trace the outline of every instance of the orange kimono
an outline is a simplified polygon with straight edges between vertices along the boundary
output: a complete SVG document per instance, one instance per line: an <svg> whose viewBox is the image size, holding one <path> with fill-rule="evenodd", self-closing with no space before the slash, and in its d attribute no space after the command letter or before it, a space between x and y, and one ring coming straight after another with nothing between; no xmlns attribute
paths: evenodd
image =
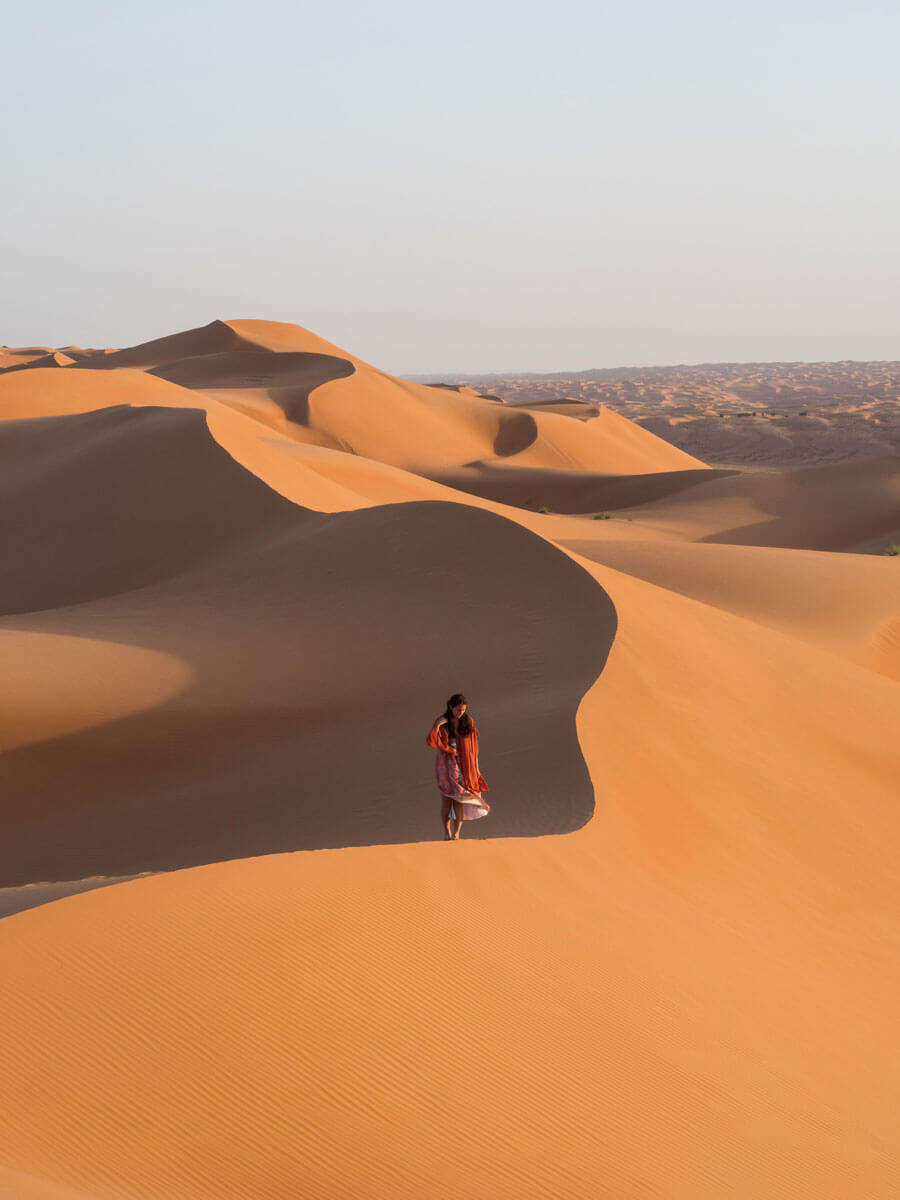
<svg viewBox="0 0 900 1200"><path fill-rule="evenodd" d="M427 745L443 753L459 758L459 773L466 788L475 795L490 789L478 768L478 758L479 738L477 728L473 721L471 734L451 743L447 724L434 725L426 738Z"/></svg>

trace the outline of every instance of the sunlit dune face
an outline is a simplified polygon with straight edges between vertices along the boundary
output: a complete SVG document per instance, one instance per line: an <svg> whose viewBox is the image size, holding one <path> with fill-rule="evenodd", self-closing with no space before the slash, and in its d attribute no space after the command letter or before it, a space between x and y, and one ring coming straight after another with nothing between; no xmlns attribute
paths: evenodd
<svg viewBox="0 0 900 1200"><path fill-rule="evenodd" d="M799 465L896 454L900 415L900 363L796 363L706 364L601 370L543 376L490 376L490 391L504 402L534 407L532 411L578 413L575 406L608 408L707 464L762 465ZM489 377L467 376L460 382L485 388Z"/></svg>
<svg viewBox="0 0 900 1200"><path fill-rule="evenodd" d="M800 471L795 456L829 451L823 439L847 414L816 399L848 364L714 364L571 380L521 378L514 393L531 412L503 412L470 390L419 387L366 366L312 387L314 358L352 359L305 331L259 322L219 323L110 354L103 370L55 361L0 376L0 501L4 572L0 580L0 813L0 1000L5 1117L0 1126L0 1200L334 1196L426 1200L665 1196L669 1200L900 1196L894 1093L900 914L896 885L899 628L896 566L881 551L899 540L897 453ZM435 711L454 748L479 750L460 684L491 720L485 750L492 818L446 851L427 720ZM638 425L644 419L717 452L788 455L790 470L714 470ZM460 1139L447 1138L448 1114L471 1114ZM897 407L886 376L878 415Z"/></svg>

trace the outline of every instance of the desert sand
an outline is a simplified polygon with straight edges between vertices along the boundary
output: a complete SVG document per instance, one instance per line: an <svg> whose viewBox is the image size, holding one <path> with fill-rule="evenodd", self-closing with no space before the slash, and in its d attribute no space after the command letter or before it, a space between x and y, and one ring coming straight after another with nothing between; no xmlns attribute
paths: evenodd
<svg viewBox="0 0 900 1200"><path fill-rule="evenodd" d="M849 362L713 363L653 367L609 368L570 373L442 376L422 377L422 381L450 387L455 381L528 409L536 406L545 411L591 414L600 405L624 416L706 463L721 465L796 466L900 454L900 361Z"/></svg>
<svg viewBox="0 0 900 1200"><path fill-rule="evenodd" d="M224 320L119 351L38 346L0 352L0 454L3 521L0 913L4 1121L0 1125L0 1197L16 1200L394 1200L754 1200L895 1199L900 1192L895 1031L900 989L900 558L882 553L900 539L900 458L881 442L871 458L749 471L689 453L609 407L537 397L510 404L473 386L434 387L389 376L296 325ZM464 690L478 725L492 811L457 843L443 843L427 730L452 691Z"/></svg>

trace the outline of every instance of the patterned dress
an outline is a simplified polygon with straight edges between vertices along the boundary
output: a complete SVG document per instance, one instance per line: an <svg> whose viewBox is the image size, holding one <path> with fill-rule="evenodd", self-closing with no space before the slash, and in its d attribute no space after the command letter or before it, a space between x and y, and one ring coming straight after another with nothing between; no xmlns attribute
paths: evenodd
<svg viewBox="0 0 900 1200"><path fill-rule="evenodd" d="M459 756L445 752L442 748L437 748L436 763L436 779L441 795L452 800L450 811L451 818L458 820L473 820L486 816L490 810L489 804L483 799L481 790L475 791L468 787L463 777ZM449 739L446 744L454 749L458 748L457 739ZM479 776L479 780L483 782L483 777Z"/></svg>

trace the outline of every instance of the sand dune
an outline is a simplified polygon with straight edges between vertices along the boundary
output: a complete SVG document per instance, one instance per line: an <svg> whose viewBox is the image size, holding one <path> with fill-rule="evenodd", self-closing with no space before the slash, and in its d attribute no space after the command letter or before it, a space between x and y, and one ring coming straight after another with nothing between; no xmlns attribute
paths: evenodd
<svg viewBox="0 0 900 1200"><path fill-rule="evenodd" d="M884 1092L898 1081L874 1046L891 1036L894 940L896 816L892 784L870 785L893 761L896 720L883 703L897 685L744 623L634 582L618 589L605 572L606 586L620 594L622 627L606 673L581 710L578 733L602 800L594 821L571 838L482 842L463 847L397 846L271 857L183 872L73 898L6 921L7 955L17 966L5 1004L11 1026L32 1035L4 1048L15 1065L15 1161L38 1161L45 1175L105 1187L139 1178L148 1194L279 1196L301 1184L313 1194L486 1195L594 1194L696 1196L700 1185L711 1195L821 1196L837 1180L852 1180L862 1194L888 1197L900 1182ZM462 1153L448 1136L441 1114L461 1108L483 1114ZM792 685L774 706L767 676L773 662L785 666ZM465 1037L452 1037L455 1012L475 1014ZM99 1037L120 1051L84 1065ZM822 689L835 698L810 717L809 698ZM51 985L62 969L68 984L65 1004ZM47 1121L56 1131L52 1147L37 1136ZM40 1084L49 1072L59 1088L54 1097ZM104 968L115 946L115 974Z"/></svg>
<svg viewBox="0 0 900 1200"><path fill-rule="evenodd" d="M266 412L253 414L253 403L243 410L248 391L226 393L229 403L222 403L218 391L192 391L138 370L125 368L112 372L36 371L0 377L0 422L61 414L80 414L123 405L186 409L205 414L209 431L234 459L265 480L270 487L297 503L321 511L339 511L379 503L412 499L459 499L455 492L414 474L345 451L333 452L333 444L322 446L316 442L332 440L287 423L282 411L270 401Z"/></svg>
<svg viewBox="0 0 900 1200"><path fill-rule="evenodd" d="M898 579L894 563L888 559L804 551L788 551L766 547L717 545L685 542L585 541L566 539L560 543L579 554L671 590L794 636L900 679L900 658L895 657L889 630L898 608Z"/></svg>
<svg viewBox="0 0 900 1200"><path fill-rule="evenodd" d="M900 523L900 458L845 463L790 471L720 473L672 496L630 507L632 514L653 525L662 533L698 541L825 550L849 550L885 544Z"/></svg>
<svg viewBox="0 0 900 1200"><path fill-rule="evenodd" d="M123 404L186 407L191 394L166 381L136 369L123 369L115 372L83 371L73 367L60 370L33 369L21 372L0 373L0 420L19 420L88 412Z"/></svg>
<svg viewBox="0 0 900 1200"><path fill-rule="evenodd" d="M487 499L490 510L505 512L505 505L548 507L567 512L610 506L623 499L623 485L632 504L685 485L702 467L659 440L610 414L611 425L596 422L597 436L583 443L584 422L558 416L534 418L473 394L461 396L392 379L338 351L338 357L303 351L234 351L235 358L209 348L237 338L230 325L220 323L129 351L96 356L105 369L32 370L0 375L0 420L79 412L122 404L204 409L211 434L244 466L295 502L325 511L412 498L459 499L459 490ZM125 363L166 359L181 377L217 386L182 386L130 365L111 371L107 364L121 354ZM247 369L247 353L272 359L267 386L256 386ZM233 386L222 388L221 383L225 361L234 368ZM316 344L318 340L298 329L297 345ZM279 326L269 342L288 339ZM179 357L196 344L195 360ZM642 484L635 473L653 469ZM321 455L318 448L340 452L338 456ZM347 363L356 363L352 377L346 377ZM313 388L314 381L329 378L333 381ZM233 321L236 328L261 324Z"/></svg>
<svg viewBox="0 0 900 1200"><path fill-rule="evenodd" d="M84 1192L76 1192L69 1187L28 1176L16 1171L8 1171L0 1169L0 1197L4 1200L91 1200Z"/></svg>
<svg viewBox="0 0 900 1200"><path fill-rule="evenodd" d="M248 351L227 353L185 359L156 368L152 373L186 387L201 389L226 403L258 416L260 399L264 398L274 404L286 421L305 426L309 426L309 396L314 389L333 379L345 378L354 372L354 366L345 360L326 355L289 352L278 354Z"/></svg>
<svg viewBox="0 0 900 1200"><path fill-rule="evenodd" d="M49 347L27 347L13 348L6 346L0 346L0 370L5 371L12 367L52 354L53 350Z"/></svg>
<svg viewBox="0 0 900 1200"><path fill-rule="evenodd" d="M762 465L792 467L856 458L868 458L900 454L900 363L893 361L845 361L818 363L711 363L640 368L617 368L545 375L459 376L452 386L474 385L516 405L531 408L539 406L572 413L605 405L703 461L718 465Z"/></svg>
<svg viewBox="0 0 900 1200"><path fill-rule="evenodd" d="M206 326L166 336L124 349L106 351L103 355L96 356L82 364L82 369L95 370L113 370L125 367L148 370L189 357L200 357L233 351L257 350L256 342L244 337L227 323L217 320Z"/></svg>
<svg viewBox="0 0 900 1200"><path fill-rule="evenodd" d="M481 463L473 467L463 467L432 476L449 487L517 507L534 509L547 508L556 513L584 514L605 513L621 509L630 510L694 486L700 479L717 478L731 473L701 469L671 470L631 474L600 473L586 470L530 468L498 461Z"/></svg>
<svg viewBox="0 0 900 1200"><path fill-rule="evenodd" d="M8 564L0 610L6 614L66 606L104 595L131 590L178 573L187 566L214 560L224 550L250 535L262 511L271 510L272 492L250 475L238 470L210 439L201 413L124 406L83 414L0 424L0 486L9 520L2 531L4 557ZM220 484L222 471L232 469L239 485L232 491Z"/></svg>
<svg viewBox="0 0 900 1200"><path fill-rule="evenodd" d="M28 358L23 355L19 361L6 362L2 363L3 370L9 372L29 369L62 367L72 365L77 360L61 351L55 351L46 354Z"/></svg>
<svg viewBox="0 0 900 1200"><path fill-rule="evenodd" d="M0 917L4 917L98 888L116 885L154 873L144 872L137 875L123 876L91 876L75 880L50 882L42 881L12 887L0 888ZM0 1196L4 1195L0 1188Z"/></svg>
<svg viewBox="0 0 900 1200"><path fill-rule="evenodd" d="M433 834L434 815L420 804L431 755L423 745L416 762L403 748L423 739L433 677L412 694L408 684L422 661L447 691L461 670L478 687L487 731L516 769L534 775L535 791L494 823L493 834L562 831L583 823L592 811L591 789L575 742L573 719L579 699L599 671L614 634L614 615L607 599L547 543L509 522L461 505L392 506L331 516L303 512L236 465L209 437L197 412L117 408L86 415L12 424L19 461L31 456L31 479L43 493L44 507L21 486L6 499L12 532L26 528L42 553L28 556L16 541L3 556L20 567L5 600L15 630L88 639L112 634L118 642L146 647L177 665L193 684L163 706L103 726L62 739L55 724L34 747L2 758L4 790L38 797L0 852L0 876L7 885L86 874L118 875L279 849L428 838ZM370 763L344 752L348 734L375 742L388 702L395 714L381 745L394 766L388 783L369 783ZM444 605L450 555L456 626L470 630L470 655L432 615ZM491 726L491 693L502 708L510 686L522 694L515 727L504 734ZM553 780L566 797L550 807L540 803L540 782ZM336 780L327 793L301 783L307 772ZM467 547L474 542L494 563L465 566ZM496 622L508 625L506 644L486 653ZM248 808L245 797L251 777L268 798ZM51 815L61 836L48 843L43 833ZM335 792L348 797L345 817L335 810ZM518 598L528 591L528 610L514 619ZM61 463L56 452L62 442L70 450ZM111 511L102 501L123 493Z"/></svg>
<svg viewBox="0 0 900 1200"><path fill-rule="evenodd" d="M0 643L7 686L0 703L0 754L7 755L13 750L100 726L130 713L155 706L186 686L191 675L178 660L146 649L50 634L0 630ZM103 689L85 688L84 680L101 675L105 681Z"/></svg>
<svg viewBox="0 0 900 1200"><path fill-rule="evenodd" d="M288 1197L723 1199L895 1198L900 1180L891 1098L900 1080L891 1055L898 988L897 784L900 737L900 564L870 553L898 522L899 467L890 459L801 472L714 472L612 412L585 418L578 405L510 406L480 394L397 381L299 327L234 320L117 351L0 373L0 457L4 507L1 641L7 653L0 902L3 963L1 1045L9 1113L0 1132L0 1193L28 1200L284 1200ZM441 843L426 730L448 692L462 687L479 722L492 814L460 844Z"/></svg>

